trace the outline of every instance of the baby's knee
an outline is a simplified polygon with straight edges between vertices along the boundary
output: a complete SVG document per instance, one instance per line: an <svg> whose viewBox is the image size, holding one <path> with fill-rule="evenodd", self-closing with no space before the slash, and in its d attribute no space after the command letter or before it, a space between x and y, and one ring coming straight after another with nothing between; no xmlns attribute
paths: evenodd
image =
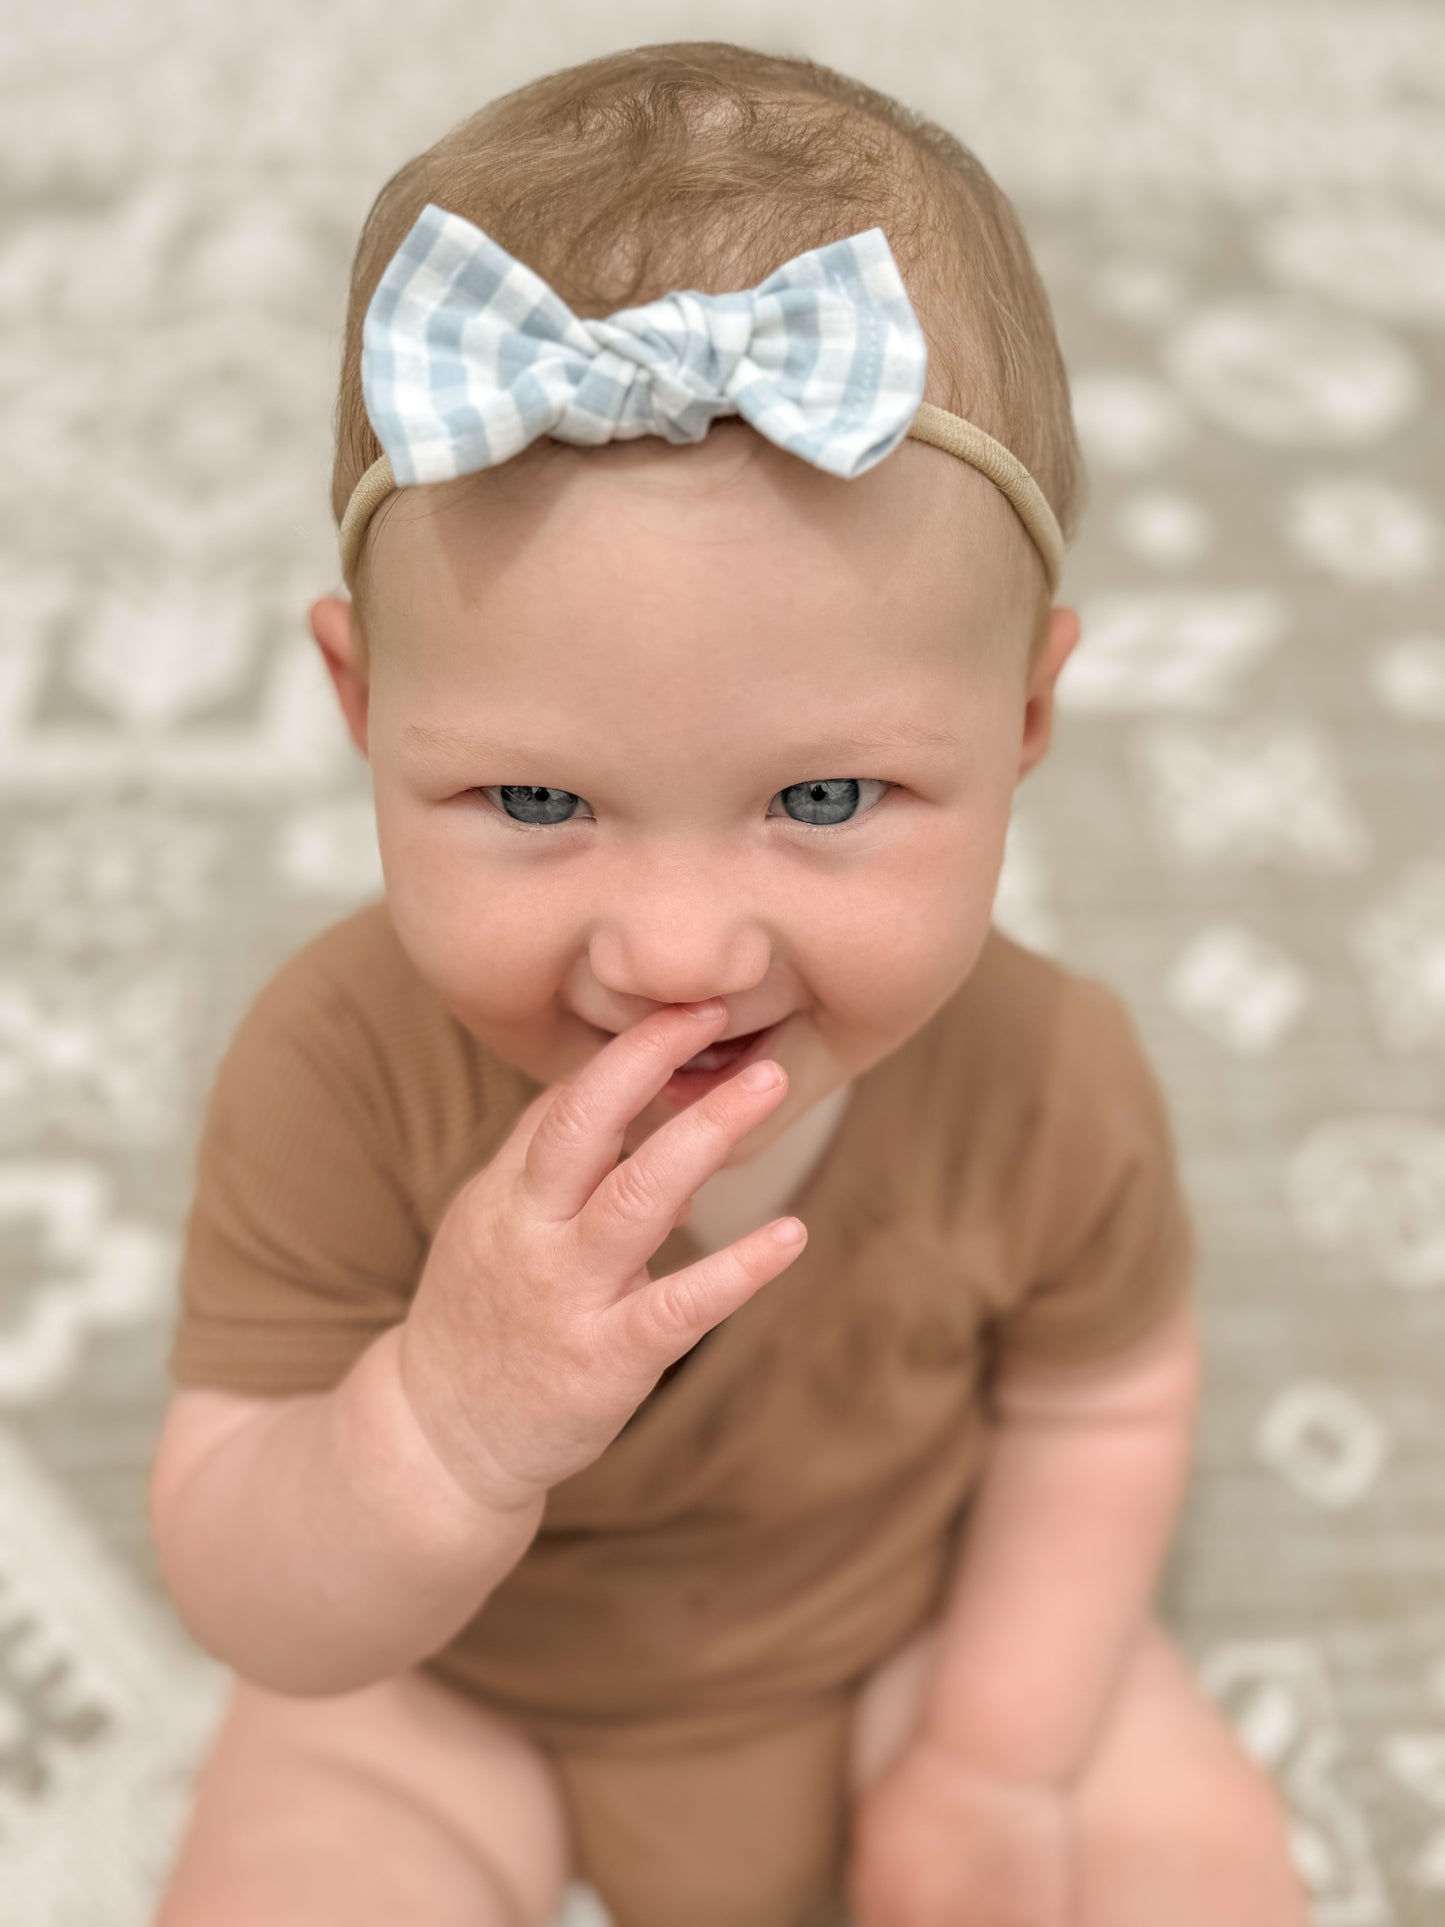
<svg viewBox="0 0 1445 1927"><path fill-rule="evenodd" d="M1308 1927L1308 1899L1294 1860L1288 1810L1275 1781L1246 1754L1229 1780L1196 1818L1196 1826L1203 1832L1205 1851L1221 1865L1236 1870L1244 1910L1236 1916L1243 1927Z"/></svg>
<svg viewBox="0 0 1445 1927"><path fill-rule="evenodd" d="M551 1927L565 1890L567 1869L552 1847L562 1825L560 1814L540 1813L530 1831L518 1803L538 1796L528 1775L511 1772L505 1750L478 1747L459 1758L451 1705L434 1699L440 1688L405 1677L332 1700L284 1699L239 1683L197 1782L195 1803L156 1916L155 1927L392 1927L397 1920L426 1920L430 1927ZM464 1825L448 1802L463 1799Z"/></svg>

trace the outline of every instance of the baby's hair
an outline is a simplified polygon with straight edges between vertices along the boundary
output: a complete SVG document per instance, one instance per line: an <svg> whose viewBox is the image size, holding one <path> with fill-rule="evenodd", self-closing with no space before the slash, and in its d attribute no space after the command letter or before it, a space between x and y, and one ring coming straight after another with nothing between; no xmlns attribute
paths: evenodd
<svg viewBox="0 0 1445 1927"><path fill-rule="evenodd" d="M485 105L400 168L379 191L364 224L352 265L337 408L331 506L338 527L356 483L383 451L366 414L360 376L363 320L380 276L428 201L472 221L543 278L580 318L595 318L685 287L713 293L754 286L787 258L875 224L883 228L930 346L927 398L966 417L1012 450L1038 483L1069 542L1083 512L1088 484L1051 308L1014 207L973 153L950 133L892 98L817 62L716 40L630 47L541 77ZM366 629L367 561L389 501L374 516L356 568L351 602L363 674L371 647ZM1035 552L1019 527L1018 554L1031 554L1038 601L1031 631L1031 665L1045 640L1051 597Z"/></svg>

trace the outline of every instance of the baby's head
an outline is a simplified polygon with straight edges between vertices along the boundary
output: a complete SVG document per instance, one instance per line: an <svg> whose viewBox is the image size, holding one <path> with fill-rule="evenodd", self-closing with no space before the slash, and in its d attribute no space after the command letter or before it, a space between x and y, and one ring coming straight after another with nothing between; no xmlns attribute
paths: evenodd
<svg viewBox="0 0 1445 1927"><path fill-rule="evenodd" d="M542 1084L560 1078L660 1005L723 996L726 1037L789 1019L768 1049L789 1071L789 1094L729 1160L747 1162L814 1105L911 1037L969 974L987 934L1015 784L1048 748L1054 681L1079 632L1074 611L1054 606L1041 552L1003 491L970 463L912 438L851 479L824 472L731 415L690 445L648 435L586 448L543 437L497 467L391 493L369 521L348 601L323 597L310 616L354 738L371 762L388 908L407 955L469 1032ZM681 289L751 288L786 259L876 224L883 228L929 345L925 399L965 417L1013 451L1041 488L1067 541L1081 513L1084 479L1051 312L1011 206L969 152L941 130L832 70L717 42L633 49L546 77L492 104L401 170L372 207L352 276L332 490L338 523L359 479L381 452L360 389L361 322L382 271L428 201L467 218L543 277L579 317L599 316ZM633 1123L626 1152L674 1113L659 1097Z"/></svg>

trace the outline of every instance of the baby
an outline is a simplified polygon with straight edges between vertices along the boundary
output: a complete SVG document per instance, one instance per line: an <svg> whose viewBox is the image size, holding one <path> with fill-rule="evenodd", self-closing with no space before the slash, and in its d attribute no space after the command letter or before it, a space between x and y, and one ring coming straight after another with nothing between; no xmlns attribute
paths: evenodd
<svg viewBox="0 0 1445 1927"><path fill-rule="evenodd" d="M332 492L349 595L317 600L310 625L373 783L385 896L322 931L261 987L218 1067L202 1133L150 1519L166 1581L186 1628L237 1677L157 1919L163 1927L550 1927L574 1879L635 1927L1302 1927L1281 1802L1204 1695L1150 1607L1188 1474L1200 1359L1190 1294L1194 1246L1164 1099L1122 999L990 923L1015 786L1048 750L1056 683L1080 624L1053 596L1084 483L1049 306L1010 204L966 148L894 102L816 63L705 42L637 48L548 76L494 102L399 171L368 215L351 282Z"/></svg>

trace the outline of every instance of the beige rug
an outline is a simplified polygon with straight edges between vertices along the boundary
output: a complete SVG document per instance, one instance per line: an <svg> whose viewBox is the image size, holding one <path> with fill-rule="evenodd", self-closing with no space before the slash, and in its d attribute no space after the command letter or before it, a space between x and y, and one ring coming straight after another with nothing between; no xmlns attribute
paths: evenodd
<svg viewBox="0 0 1445 1927"><path fill-rule="evenodd" d="M303 609L338 580L327 506L330 420L348 254L373 192L400 161L496 91L614 45L715 34L817 56L901 95L950 124L996 172L1024 215L1058 314L1094 491L1064 582L1085 636L1062 681L1054 751L1020 792L997 918L1012 934L1114 984L1130 1001L1168 1089L1199 1229L1208 1378L1195 1475L1161 1603L1208 1689L1284 1792L1316 1927L1422 1927L1445 1918L1445 585L1445 16L1433 5L909 4L463 6L378 4L218 7L149 0L82 10L11 0L0 20L0 347L6 433L0 517L0 1909L7 1927L143 1927L170 1861L227 1676L185 1637L160 1586L144 1517L195 1131L215 1061L249 996L294 946L380 888L365 769L345 738ZM600 1918L578 1886L566 1927Z"/></svg>

